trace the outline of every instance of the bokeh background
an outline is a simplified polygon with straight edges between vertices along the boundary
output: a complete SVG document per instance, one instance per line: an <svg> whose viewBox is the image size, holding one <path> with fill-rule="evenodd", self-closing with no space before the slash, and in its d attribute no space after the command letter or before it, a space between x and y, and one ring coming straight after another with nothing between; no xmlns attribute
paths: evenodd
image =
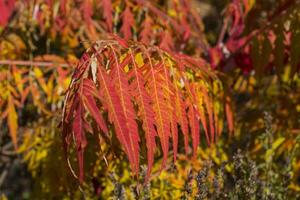
<svg viewBox="0 0 300 200"><path fill-rule="evenodd" d="M125 1L117 0L0 0L0 199L175 199L300 199L300 150L300 80L299 76L300 46L300 8L298 0L193 0L155 1L129 0ZM208 146L203 137L195 159L185 155L183 145L179 149L180 154L176 163L172 163L171 155L168 167L159 174L161 158L157 155L151 182L146 185L141 184L147 167L141 165L142 171L138 179L133 179L129 165L123 153L111 149L103 143L101 151L93 145L86 150L86 179L82 185L72 175L65 160L62 143L60 126L64 96L70 82L73 70L81 55L94 41L105 38L113 33L127 40L140 41L148 45L156 45L168 51L183 53L196 58L200 57L208 61L211 67L219 76L225 92L230 96L229 102L234 118L234 130L231 134L228 122L222 120L223 133L214 144ZM91 137L89 143L97 142Z"/></svg>

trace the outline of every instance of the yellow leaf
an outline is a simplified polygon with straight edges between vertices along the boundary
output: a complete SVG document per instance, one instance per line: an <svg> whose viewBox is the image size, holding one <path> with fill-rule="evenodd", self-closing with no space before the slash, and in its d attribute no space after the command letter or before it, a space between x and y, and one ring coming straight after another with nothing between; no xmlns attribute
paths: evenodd
<svg viewBox="0 0 300 200"><path fill-rule="evenodd" d="M37 152L36 159L37 161L41 161L43 159L47 156L47 150L43 149L42 151Z"/></svg>
<svg viewBox="0 0 300 200"><path fill-rule="evenodd" d="M23 91L23 87L21 73L17 71L16 70L13 74L15 81L15 82L17 85L18 90L22 93Z"/></svg>
<svg viewBox="0 0 300 200"><path fill-rule="evenodd" d="M296 108L297 112L300 112L300 105L297 105Z"/></svg>
<svg viewBox="0 0 300 200"><path fill-rule="evenodd" d="M142 53L137 53L135 56L135 62L136 62L138 66L143 66L144 65L144 61L142 60L144 60L142 56Z"/></svg>
<svg viewBox="0 0 300 200"><path fill-rule="evenodd" d="M17 131L18 125L17 121L18 119L17 115L13 101L12 97L10 96L9 95L8 106L8 124L11 137L14 145L17 150Z"/></svg>
<svg viewBox="0 0 300 200"><path fill-rule="evenodd" d="M289 188L295 191L300 192L300 187L296 184L293 183L289 185Z"/></svg>
<svg viewBox="0 0 300 200"><path fill-rule="evenodd" d="M26 49L26 46L22 39L16 34L12 33L13 34L9 34L7 37L8 41L12 42L17 49L20 50Z"/></svg>
<svg viewBox="0 0 300 200"><path fill-rule="evenodd" d="M65 91L67 89L69 84L70 84L71 80L71 78L69 77L63 80L63 85Z"/></svg>
<svg viewBox="0 0 300 200"><path fill-rule="evenodd" d="M271 149L268 149L265 155L265 158L267 162L271 160L272 156L272 155L277 148L285 141L285 138L283 137L281 137L277 139L276 140L272 145Z"/></svg>
<svg viewBox="0 0 300 200"><path fill-rule="evenodd" d="M43 75L42 71L38 68L36 66L34 69L35 76L38 78L42 77Z"/></svg>
<svg viewBox="0 0 300 200"><path fill-rule="evenodd" d="M42 71L38 68L36 68L38 67L34 68L34 72L40 85L46 94L48 95L50 94L51 96L51 88L48 88L48 85L46 84L44 78L43 80L43 75ZM50 87L52 86L50 85L49 85Z"/></svg>
<svg viewBox="0 0 300 200"><path fill-rule="evenodd" d="M170 9L168 12L169 16L174 17L178 16L177 15L177 13L174 9Z"/></svg>
<svg viewBox="0 0 300 200"><path fill-rule="evenodd" d="M246 12L249 12L253 7L256 1L257 0L248 0L248 8Z"/></svg>
<svg viewBox="0 0 300 200"><path fill-rule="evenodd" d="M68 54L67 57L68 62L71 63L77 63L78 62L78 58L74 55L72 54Z"/></svg>
<svg viewBox="0 0 300 200"><path fill-rule="evenodd" d="M8 198L4 195L6 194L1 194L0 199L1 200L8 200Z"/></svg>
<svg viewBox="0 0 300 200"><path fill-rule="evenodd" d="M277 139L272 145L272 149L273 151L277 149L285 140L285 138L283 137L281 137Z"/></svg>
<svg viewBox="0 0 300 200"><path fill-rule="evenodd" d="M53 86L54 77L52 76L51 76L48 81L46 86L47 90L47 97L48 95L47 101L50 102L52 102L50 101L54 98L52 97L53 95L53 91L52 93L53 89L54 84Z"/></svg>
<svg viewBox="0 0 300 200"><path fill-rule="evenodd" d="M68 37L70 47L73 48L77 47L79 43L78 44L78 40L74 37Z"/></svg>

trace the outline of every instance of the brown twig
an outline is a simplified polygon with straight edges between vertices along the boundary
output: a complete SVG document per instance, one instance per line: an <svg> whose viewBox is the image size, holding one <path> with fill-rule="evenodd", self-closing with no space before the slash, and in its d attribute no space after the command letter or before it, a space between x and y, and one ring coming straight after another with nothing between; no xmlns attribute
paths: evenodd
<svg viewBox="0 0 300 200"><path fill-rule="evenodd" d="M0 188L4 182L5 179L8 173L8 170L6 169L1 173L0 178Z"/></svg>
<svg viewBox="0 0 300 200"><path fill-rule="evenodd" d="M64 67L71 67L72 65L65 63L46 62L36 61L32 61L16 60L0 60L0 65L15 65L28 66L32 66L49 67L53 67L57 66Z"/></svg>

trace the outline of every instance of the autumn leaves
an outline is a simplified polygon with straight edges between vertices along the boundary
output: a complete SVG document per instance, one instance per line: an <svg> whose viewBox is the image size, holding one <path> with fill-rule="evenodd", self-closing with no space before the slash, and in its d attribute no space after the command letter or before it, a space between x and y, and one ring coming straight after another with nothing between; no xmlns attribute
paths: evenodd
<svg viewBox="0 0 300 200"><path fill-rule="evenodd" d="M65 103L63 123L66 146L69 147L72 142L71 138L75 138L75 145L77 149L81 181L83 177L83 152L86 145L85 136L86 132L99 133L93 126L93 120L101 130L102 135L111 138L115 134L127 156L134 174L138 174L140 162L140 144L145 142L147 149L148 170L146 179L148 180L154 160L154 156L158 151L156 138L160 143L163 160L162 168L166 164L172 140L174 160L176 160L179 140L183 137L186 154L190 153L189 144L192 140L192 149L195 154L199 145L202 133L209 143L214 142L215 138L222 132L224 109L223 101L224 95L221 86L216 77L211 71L197 65L205 64L204 60L195 60L187 56L171 55L156 47L146 47L137 43L128 44L122 40L115 38L111 40L104 40L96 42L87 52L78 64L72 79L72 83L68 91ZM214 94L217 90L219 94ZM113 125L113 130L110 125Z"/></svg>

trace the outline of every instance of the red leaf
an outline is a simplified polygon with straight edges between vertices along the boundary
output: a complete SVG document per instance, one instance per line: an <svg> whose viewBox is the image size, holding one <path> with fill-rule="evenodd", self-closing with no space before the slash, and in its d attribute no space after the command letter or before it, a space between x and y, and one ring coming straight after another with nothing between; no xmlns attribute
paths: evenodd
<svg viewBox="0 0 300 200"><path fill-rule="evenodd" d="M127 6L125 10L122 15L122 21L123 23L121 28L121 32L122 32L125 39L127 40L132 38L132 34L131 29L134 25L135 21L134 22L134 17L129 7Z"/></svg>
<svg viewBox="0 0 300 200"><path fill-rule="evenodd" d="M226 115L228 126L229 132L232 133L233 133L234 127L233 117L233 113L231 109L231 101L229 97L227 95L226 100L225 109Z"/></svg>
<svg viewBox="0 0 300 200"><path fill-rule="evenodd" d="M106 126L105 122L101 114L101 112L98 108L96 104L96 102L93 96L94 96L93 94L97 92L96 89L96 87L93 87L93 82L87 79L86 78L83 82L83 84L85 87L83 89L83 97L82 95L83 102L86 108L93 118L97 123L100 128L106 135L108 134L108 130ZM85 85L91 85L89 88ZM92 86L92 89L91 87ZM94 91L91 91L92 90Z"/></svg>
<svg viewBox="0 0 300 200"><path fill-rule="evenodd" d="M84 150L87 144L87 143L84 132L83 125L83 120L82 118L84 111L82 107L81 103L79 103L76 109L75 116L73 123L73 128L74 136L76 143L77 155L79 166L79 178L80 182L82 182L84 177L84 162L83 158Z"/></svg>
<svg viewBox="0 0 300 200"><path fill-rule="evenodd" d="M191 33L190 27L186 19L187 17L183 15L181 19L181 23L184 31L183 40L186 41L187 41Z"/></svg>
<svg viewBox="0 0 300 200"><path fill-rule="evenodd" d="M175 94L175 104L176 108L175 110L178 124L180 125L182 132L184 136L184 140L185 150L187 154L188 152L188 124L186 116L186 108L185 103L184 103L182 94L179 89L177 85L177 83L174 83L176 89ZM173 145L177 147L177 141L174 145L174 139L173 141Z"/></svg>
<svg viewBox="0 0 300 200"><path fill-rule="evenodd" d="M158 50L162 61L162 66L164 74L164 81L163 92L165 96L166 104L167 107L165 108L167 113L167 116L165 117L167 121L167 123L170 123L170 126L172 135L173 143L174 161L176 161L177 150L178 142L178 133L177 122L176 117L175 106L173 106L174 98L175 98L173 92L174 94L175 86L174 88L172 83L171 85L170 74L171 62L167 63L170 64L168 67L165 64L165 59L162 54L161 50ZM187 153L187 149L186 147L186 151Z"/></svg>
<svg viewBox="0 0 300 200"><path fill-rule="evenodd" d="M221 50L219 49L221 48L210 48L209 50L210 62L213 69L214 69L219 65L223 58L223 54Z"/></svg>
<svg viewBox="0 0 300 200"><path fill-rule="evenodd" d="M1 26L5 27L7 24L10 17L13 12L15 3L15 0L11 0L5 1L6 0L1 0L0 3L0 26Z"/></svg>
<svg viewBox="0 0 300 200"><path fill-rule="evenodd" d="M161 48L166 51L170 51L170 50L174 49L174 42L173 42L171 34L170 35L169 31L165 30L166 31L162 32L161 37L160 48Z"/></svg>
<svg viewBox="0 0 300 200"><path fill-rule="evenodd" d="M122 63L121 64L118 62L118 58L116 53L112 46L111 48L113 53L115 64L115 65L112 69L112 76L116 78L113 80L117 92L119 96L126 120L126 126L128 127L129 133L129 141L131 150L133 154L132 155L134 160L133 161L132 166L134 166L133 171L137 174L139 170L139 137L137 124L135 120L135 111L132 104L131 97L130 93L131 93L128 81L127 75L124 70L122 66L126 65ZM125 64L127 60L128 59L124 59Z"/></svg>
<svg viewBox="0 0 300 200"><path fill-rule="evenodd" d="M151 18L147 16L145 20L142 24L142 30L140 34L140 38L141 42L146 43L144 44L149 44L151 39L152 31L152 20Z"/></svg>
<svg viewBox="0 0 300 200"><path fill-rule="evenodd" d="M68 0L61 0L60 3L60 12L62 15L66 15L67 13L67 8Z"/></svg>
<svg viewBox="0 0 300 200"><path fill-rule="evenodd" d="M202 92L204 96L204 101L207 112L208 113L209 121L210 132L211 142L212 143L214 142L216 138L215 137L215 131L213 115L213 110L212 103L208 95L208 93L206 89L204 88L202 88Z"/></svg>
<svg viewBox="0 0 300 200"><path fill-rule="evenodd" d="M193 157L195 158L197 154L197 148L199 144L200 138L200 133L199 135L200 130L199 126L199 122L196 116L196 113L193 105L192 104L189 108L188 114L190 127L191 131L192 140L193 146Z"/></svg>
<svg viewBox="0 0 300 200"><path fill-rule="evenodd" d="M92 21L93 9L92 0L84 0L81 6L81 7L83 14L84 19L86 24L89 25L91 25Z"/></svg>
<svg viewBox="0 0 300 200"><path fill-rule="evenodd" d="M150 94L153 104L153 109L155 113L155 123L160 140L162 148L163 154L163 156L162 169L165 165L167 160L169 148L170 125L170 123L168 119L168 106L166 101L164 92L165 82L163 74L158 70L162 64L161 63L155 66L153 65L149 54L146 50L145 53L149 62L150 74L150 79L148 85L150 92L151 90Z"/></svg>
<svg viewBox="0 0 300 200"><path fill-rule="evenodd" d="M106 21L108 28L109 32L112 32L113 26L113 10L111 0L102 0L103 6L104 17L106 20Z"/></svg>
<svg viewBox="0 0 300 200"><path fill-rule="evenodd" d="M205 133L207 143L209 144L207 145L210 145L210 141L208 133L207 122L204 111L204 107L201 103L200 105L198 104L196 109L195 110L200 119L202 125ZM195 103L199 102L200 99L198 99L199 97L197 99L195 92L195 87L194 83L193 85L188 85L187 83L187 88L191 95L191 101L193 102L197 102Z"/></svg>
<svg viewBox="0 0 300 200"><path fill-rule="evenodd" d="M131 85L133 93L133 95L137 102L139 111L138 116L142 119L143 125L142 124L144 132L145 130L145 134L147 149L147 155L148 165L147 174L145 180L146 183L150 175L154 160L154 152L156 147L155 138L157 134L154 127L155 125L155 118L154 116L155 114L151 106L151 99L149 95L148 95L144 86L145 85L145 81L143 77L139 71L133 56L132 52L130 52L131 57L133 65L133 69L135 77Z"/></svg>
<svg viewBox="0 0 300 200"><path fill-rule="evenodd" d="M136 172L137 168L136 158L134 158L136 154L136 152L134 152L134 146L132 141L131 140L131 136L128 134L130 133L128 127L127 128L127 123L124 111L121 102L121 100L117 92L114 87L114 83L108 78L106 72L102 69L103 67L99 65L98 70L98 79L100 83L100 88L99 93L102 99L102 104L103 102L104 106L109 112L108 111L109 117L109 121L113 123L115 127L117 137L121 144L123 145L125 152L127 155L133 171Z"/></svg>

